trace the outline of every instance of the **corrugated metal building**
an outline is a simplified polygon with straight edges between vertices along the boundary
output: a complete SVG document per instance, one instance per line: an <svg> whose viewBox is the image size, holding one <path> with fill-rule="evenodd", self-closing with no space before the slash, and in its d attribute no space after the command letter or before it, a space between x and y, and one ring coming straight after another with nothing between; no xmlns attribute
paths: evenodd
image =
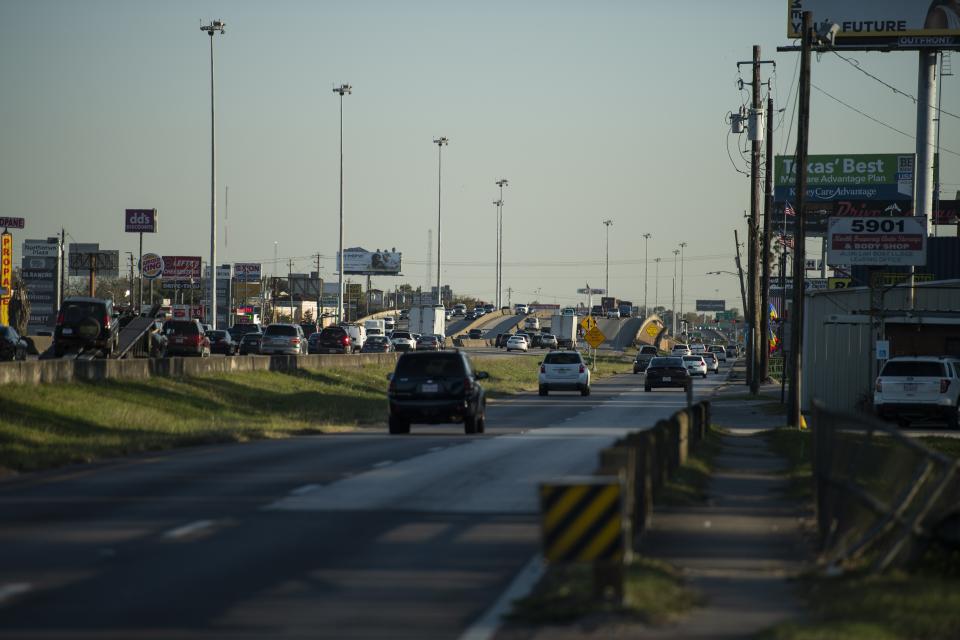
<svg viewBox="0 0 960 640"><path fill-rule="evenodd" d="M890 341L891 355L960 355L960 280L942 280L917 284L914 305L909 302L909 289L904 285L871 288L863 287L808 292L805 299L803 352L802 406L804 410L812 409L812 400L816 398L832 409L857 410L869 405L877 372L877 362L874 357L876 340L883 337Z"/></svg>

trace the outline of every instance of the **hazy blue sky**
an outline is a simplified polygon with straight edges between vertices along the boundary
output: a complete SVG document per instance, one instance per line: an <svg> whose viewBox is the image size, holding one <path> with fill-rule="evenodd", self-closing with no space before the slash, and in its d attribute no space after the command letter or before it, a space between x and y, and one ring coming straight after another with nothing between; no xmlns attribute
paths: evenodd
<svg viewBox="0 0 960 640"><path fill-rule="evenodd" d="M437 135L451 138L443 153L443 278L458 291L493 299L496 179L506 177L504 284L515 289L513 300L575 301L577 286L604 286L604 219L612 218L610 285L615 296L643 302L644 232L651 232L650 259L661 257L658 301L670 303L673 248L686 241L685 305L718 295L741 307L735 278L703 275L708 270L733 269L733 229L745 230L742 213L749 205L749 183L728 160L725 114L748 98L738 91L736 61L749 59L753 43L777 63L772 92L783 107L794 82L797 55L775 53L786 41L786 1L588 2L267 2L0 0L0 215L27 217L27 228L15 235L17 259L22 238L43 238L65 226L73 240L135 252L136 237L122 231L123 208L158 208L161 230L145 247L161 253L209 256L209 38L199 30L201 20L225 19L227 34L216 38L219 204L223 220L224 189L229 185L229 240L219 260L272 262L276 241L284 271L291 256L298 271L310 270L309 255L320 252L325 276L332 275L337 244L338 98L330 88L344 81L355 87L344 103L346 245L402 250L406 279L377 278L378 286L426 283L427 229L435 228L437 211ZM913 152L914 141L874 123L813 91L811 152ZM915 106L830 54L813 63L813 81L828 92L908 133L915 129ZM854 54L864 68L908 93L916 94L916 53ZM949 197L960 187L960 157L943 152L943 173ZM960 112L960 77L943 79L943 108ZM960 152L960 121L944 117L941 144ZM789 114L774 135L778 153L784 152ZM654 303L654 270L650 265L649 303ZM729 151L739 160L735 137Z"/></svg>

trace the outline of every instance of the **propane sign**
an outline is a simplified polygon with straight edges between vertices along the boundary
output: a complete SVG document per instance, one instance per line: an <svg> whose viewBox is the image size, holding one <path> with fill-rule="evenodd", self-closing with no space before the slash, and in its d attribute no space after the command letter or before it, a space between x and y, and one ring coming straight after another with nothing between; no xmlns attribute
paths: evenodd
<svg viewBox="0 0 960 640"><path fill-rule="evenodd" d="M849 218L833 217L828 220L828 263L834 265L873 265L877 266L894 265L924 265L926 261L926 220L924 216L895 218L883 217Z"/></svg>

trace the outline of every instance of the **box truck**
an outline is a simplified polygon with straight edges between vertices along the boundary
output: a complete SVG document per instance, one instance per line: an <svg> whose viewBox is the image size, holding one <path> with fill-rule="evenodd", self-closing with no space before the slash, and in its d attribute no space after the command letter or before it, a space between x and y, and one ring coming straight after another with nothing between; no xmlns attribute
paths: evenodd
<svg viewBox="0 0 960 640"><path fill-rule="evenodd" d="M444 339L446 335L445 318L445 308L441 305L424 305L422 306L415 306L410 309L409 324L409 332L425 335L437 335Z"/></svg>
<svg viewBox="0 0 960 640"><path fill-rule="evenodd" d="M557 339L558 347L562 349L570 349L575 348L576 343L578 320L577 315L563 314L556 314L552 316L551 325L551 330Z"/></svg>

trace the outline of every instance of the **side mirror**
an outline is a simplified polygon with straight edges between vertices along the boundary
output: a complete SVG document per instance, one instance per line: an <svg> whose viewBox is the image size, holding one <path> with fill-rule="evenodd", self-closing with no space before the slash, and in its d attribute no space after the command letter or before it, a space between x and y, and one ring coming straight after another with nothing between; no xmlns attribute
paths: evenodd
<svg viewBox="0 0 960 640"><path fill-rule="evenodd" d="M479 380L485 379L489 378L489 374L483 371L479 371L475 373L475 378Z"/></svg>
<svg viewBox="0 0 960 640"><path fill-rule="evenodd" d="M393 372L386 374L386 378L388 381L392 381L394 374Z"/></svg>

